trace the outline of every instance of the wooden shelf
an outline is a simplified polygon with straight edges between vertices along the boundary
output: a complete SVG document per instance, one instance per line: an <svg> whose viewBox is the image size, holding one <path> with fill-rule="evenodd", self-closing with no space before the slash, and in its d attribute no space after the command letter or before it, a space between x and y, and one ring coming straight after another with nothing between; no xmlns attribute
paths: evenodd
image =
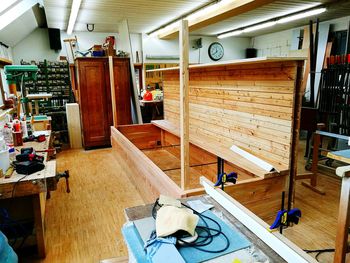
<svg viewBox="0 0 350 263"><path fill-rule="evenodd" d="M300 57L259 57L257 58L241 59L233 60L218 62L199 64L190 65L189 68L199 68L210 67L221 66L240 65L246 64L265 63L274 62L295 61L300 61L305 60L308 58ZM164 71L179 70L179 67L172 67L170 68L164 68L158 69L148 70L145 72L155 72Z"/></svg>
<svg viewBox="0 0 350 263"><path fill-rule="evenodd" d="M284 175L288 173L288 169L279 165L273 164L278 171L279 172L267 172L248 160L230 150L231 145L226 145L210 138L205 138L202 136L197 136L193 134L190 134L190 143L199 147L213 154L226 160L248 172L261 178L266 178L280 175ZM172 123L168 121L164 120L156 120L151 123L164 130L177 136L180 136L180 132L178 127Z"/></svg>
<svg viewBox="0 0 350 263"><path fill-rule="evenodd" d="M12 61L5 58L0 58L0 67L3 67L7 65L12 65Z"/></svg>

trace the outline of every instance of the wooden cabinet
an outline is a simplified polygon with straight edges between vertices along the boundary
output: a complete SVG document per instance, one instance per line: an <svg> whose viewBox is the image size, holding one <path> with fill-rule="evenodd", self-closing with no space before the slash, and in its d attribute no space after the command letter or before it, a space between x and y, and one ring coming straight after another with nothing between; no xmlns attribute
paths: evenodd
<svg viewBox="0 0 350 263"><path fill-rule="evenodd" d="M111 93L109 73L108 58L77 58L76 61L77 76L79 100L83 140L83 144L85 148L105 146L110 146L110 128L113 124L113 119ZM131 124L130 94L130 76L129 59L124 59L114 58L114 71L116 102L118 120L117 124Z"/></svg>
<svg viewBox="0 0 350 263"><path fill-rule="evenodd" d="M131 89L130 85L131 81L130 80L131 76L130 75L130 65L129 59L121 58L113 58L113 67L115 90L116 97L117 117L117 124L120 125L132 124L131 113Z"/></svg>

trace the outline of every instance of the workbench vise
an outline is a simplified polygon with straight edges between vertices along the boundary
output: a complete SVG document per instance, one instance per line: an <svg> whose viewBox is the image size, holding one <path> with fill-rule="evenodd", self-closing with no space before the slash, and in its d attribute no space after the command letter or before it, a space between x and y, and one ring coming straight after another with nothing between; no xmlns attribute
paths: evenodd
<svg viewBox="0 0 350 263"><path fill-rule="evenodd" d="M232 172L228 174L224 173L221 173L218 177L218 179L214 186L216 187L221 185L222 190L224 190L224 186L226 182L230 182L234 184L236 184L238 175L237 174L236 172Z"/></svg>
<svg viewBox="0 0 350 263"><path fill-rule="evenodd" d="M55 182L55 187L54 187L56 190L57 184L61 178L65 178L66 180L66 192L69 193L70 193L69 180L69 170L67 170L61 173L57 173L54 178ZM47 199L50 199L51 197L50 191L48 191L47 194Z"/></svg>
<svg viewBox="0 0 350 263"><path fill-rule="evenodd" d="M65 178L66 180L66 192L69 193L70 193L69 180L69 170L67 170L62 173L57 173L55 177L55 178L57 181L58 182L61 178Z"/></svg>

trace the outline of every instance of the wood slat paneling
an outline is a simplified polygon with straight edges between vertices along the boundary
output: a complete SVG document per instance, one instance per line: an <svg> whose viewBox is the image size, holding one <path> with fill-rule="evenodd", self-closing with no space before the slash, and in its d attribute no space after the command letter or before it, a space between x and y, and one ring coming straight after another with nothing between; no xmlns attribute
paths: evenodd
<svg viewBox="0 0 350 263"><path fill-rule="evenodd" d="M225 145L236 145L266 160L288 168L289 166L294 96L294 89L297 72L296 62L274 62L267 64L246 65L230 67L224 66L202 68L192 68L190 72L190 133L201 136L205 136ZM163 72L164 98L164 111L165 119L177 125L179 121L179 74L177 70Z"/></svg>

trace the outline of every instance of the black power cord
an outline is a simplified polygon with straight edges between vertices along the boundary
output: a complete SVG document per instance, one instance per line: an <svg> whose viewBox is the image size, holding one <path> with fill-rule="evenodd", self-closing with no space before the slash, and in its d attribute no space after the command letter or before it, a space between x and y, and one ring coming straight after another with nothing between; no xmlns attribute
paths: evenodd
<svg viewBox="0 0 350 263"><path fill-rule="evenodd" d="M223 233L220 224L213 219L207 216L201 214L196 211L190 207L182 203L181 205L193 211L194 214L198 215L201 220L204 224L204 226L196 225L196 232L199 234L196 240L192 242L188 242L182 238L178 237L177 238L181 243L181 247L191 247L204 252L211 253L220 253L226 250L230 246L230 242L228 238L224 232ZM223 248L215 250L208 250L201 247L206 246L213 242L214 237L222 235L227 243ZM155 202L152 209L152 217L156 220L157 208L162 206L159 203L159 197ZM216 228L209 227L209 226L206 220L213 222L216 226Z"/></svg>
<svg viewBox="0 0 350 263"><path fill-rule="evenodd" d="M14 198L15 191L17 186L19 183L20 182L28 176L29 175L24 175L24 176L20 178L14 183L12 191L11 198Z"/></svg>
<svg viewBox="0 0 350 263"><path fill-rule="evenodd" d="M307 253L317 253L315 257L315 258L318 262L318 257L323 253L331 252L335 252L335 249L333 248L329 248L325 249L321 249L309 250L305 249L303 250Z"/></svg>

